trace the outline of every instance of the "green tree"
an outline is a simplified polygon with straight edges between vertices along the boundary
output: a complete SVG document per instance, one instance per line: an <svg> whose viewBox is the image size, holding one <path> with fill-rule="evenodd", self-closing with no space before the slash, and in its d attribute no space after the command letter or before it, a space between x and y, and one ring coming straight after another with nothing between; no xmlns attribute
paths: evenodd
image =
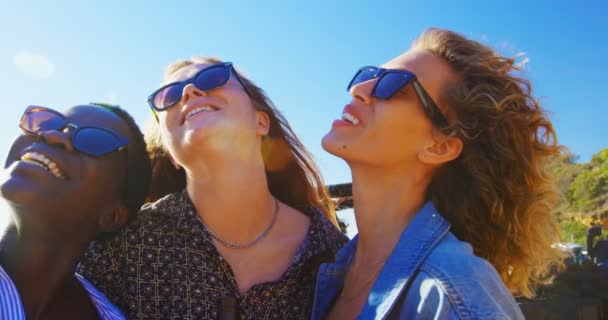
<svg viewBox="0 0 608 320"><path fill-rule="evenodd" d="M583 223L575 220L570 220L566 221L563 221L559 224L562 236L564 242L572 242L580 244L586 246L586 230L590 227Z"/></svg>
<svg viewBox="0 0 608 320"><path fill-rule="evenodd" d="M578 174L574 180L568 187L566 194L569 203L572 209L580 211L593 212L601 209L604 205L608 196L608 148L594 155L589 164L585 165L583 170Z"/></svg>
<svg viewBox="0 0 608 320"><path fill-rule="evenodd" d="M569 215L572 210L569 199L567 196L569 187L579 173L583 170L582 166L576 163L578 157L565 147L562 152L557 156L549 160L548 167L551 173L555 178L555 184L560 196L560 200L555 210L558 220L565 218L570 218Z"/></svg>

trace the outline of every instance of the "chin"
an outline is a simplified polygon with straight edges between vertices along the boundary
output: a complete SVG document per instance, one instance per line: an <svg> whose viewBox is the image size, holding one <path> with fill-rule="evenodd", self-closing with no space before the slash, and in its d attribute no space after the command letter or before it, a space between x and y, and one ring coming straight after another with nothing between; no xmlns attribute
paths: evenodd
<svg viewBox="0 0 608 320"><path fill-rule="evenodd" d="M375 166L378 164L382 157L379 153L379 150L363 143L359 140L351 139L346 139L330 131L329 133L322 138L322 146L325 151L345 161L350 166L353 164L361 164Z"/></svg>
<svg viewBox="0 0 608 320"><path fill-rule="evenodd" d="M56 186L41 183L35 180L36 178L20 172L16 172L8 173L5 171L0 182L0 195L9 203L14 206L35 207L39 207L46 210L57 203L61 203L65 201L65 190L62 190Z"/></svg>
<svg viewBox="0 0 608 320"><path fill-rule="evenodd" d="M217 138L216 128L189 128L189 130L186 130L181 137L174 138L174 145L179 146L179 148L186 150L190 150L202 148L206 148L206 147L213 139Z"/></svg>
<svg viewBox="0 0 608 320"><path fill-rule="evenodd" d="M4 200L11 204L16 205L25 205L36 202L35 196L37 192L31 188L29 188L27 183L21 179L13 177L9 177L4 179L0 184L0 194Z"/></svg>
<svg viewBox="0 0 608 320"><path fill-rule="evenodd" d="M341 141L342 140L335 136L331 131L325 135L322 139L322 146L324 150L331 154L340 158L344 158L346 149L346 143Z"/></svg>

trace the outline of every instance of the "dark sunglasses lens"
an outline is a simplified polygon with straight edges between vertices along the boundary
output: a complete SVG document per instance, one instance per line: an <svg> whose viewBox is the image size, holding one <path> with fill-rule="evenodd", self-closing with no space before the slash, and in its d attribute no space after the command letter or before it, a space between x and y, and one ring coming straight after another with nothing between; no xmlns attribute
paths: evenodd
<svg viewBox="0 0 608 320"><path fill-rule="evenodd" d="M35 111L28 113L26 117L22 121L21 125L23 129L33 132L38 132L48 130L58 130L62 128L65 124L65 120L57 114L50 112L40 110L42 111Z"/></svg>
<svg viewBox="0 0 608 320"><path fill-rule="evenodd" d="M389 72L379 79L375 89L374 96L381 99L388 99L392 96L412 80L411 76L407 74L394 72Z"/></svg>
<svg viewBox="0 0 608 320"><path fill-rule="evenodd" d="M117 137L107 131L95 128L82 128L76 132L72 139L72 143L76 149L84 153L95 156L99 156L117 150L121 145L121 144Z"/></svg>
<svg viewBox="0 0 608 320"><path fill-rule="evenodd" d="M154 97L153 102L154 106L159 109L165 109L177 103L181 98L183 88L181 84L176 84L167 87L156 93Z"/></svg>
<svg viewBox="0 0 608 320"><path fill-rule="evenodd" d="M206 69L196 76L193 82L196 87L201 90L209 90L220 86L227 82L229 78L230 74L230 67L223 65L218 65Z"/></svg>
<svg viewBox="0 0 608 320"><path fill-rule="evenodd" d="M377 69L368 67L360 70L357 73L353 78L348 88L348 90L357 84L371 80L373 78L377 71Z"/></svg>

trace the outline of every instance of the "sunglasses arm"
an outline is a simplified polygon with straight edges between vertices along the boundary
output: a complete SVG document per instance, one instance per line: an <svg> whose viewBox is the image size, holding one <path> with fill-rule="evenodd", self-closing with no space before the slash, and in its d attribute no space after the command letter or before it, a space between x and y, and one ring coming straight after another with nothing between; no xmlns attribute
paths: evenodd
<svg viewBox="0 0 608 320"><path fill-rule="evenodd" d="M430 96L426 90L422 86L415 78L412 83L413 88L421 102L423 106L426 110L431 118L443 128L449 125L447 121L444 116L440 114L440 110L436 104L435 104Z"/></svg>

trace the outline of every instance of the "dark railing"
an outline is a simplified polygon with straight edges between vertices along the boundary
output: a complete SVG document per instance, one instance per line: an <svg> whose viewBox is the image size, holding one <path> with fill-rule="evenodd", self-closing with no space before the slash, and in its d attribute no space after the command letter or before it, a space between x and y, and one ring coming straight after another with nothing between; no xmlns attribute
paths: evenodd
<svg viewBox="0 0 608 320"><path fill-rule="evenodd" d="M336 210L341 210L353 208L352 191L352 183L344 183L340 184L328 185L330 196L333 200L336 206Z"/></svg>

